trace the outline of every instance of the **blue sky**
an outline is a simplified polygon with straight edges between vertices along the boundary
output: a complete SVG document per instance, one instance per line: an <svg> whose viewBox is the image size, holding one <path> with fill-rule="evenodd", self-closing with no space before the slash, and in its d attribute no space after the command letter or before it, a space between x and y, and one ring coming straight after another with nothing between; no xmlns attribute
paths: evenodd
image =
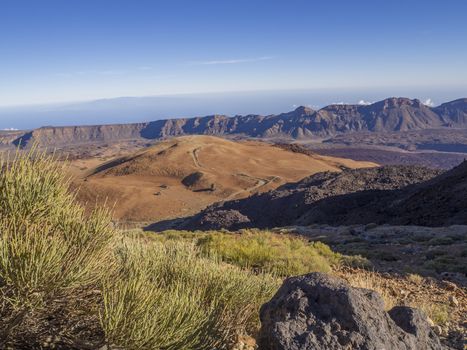
<svg viewBox="0 0 467 350"><path fill-rule="evenodd" d="M377 1L322 1L300 0L277 1L247 0L221 1L185 0L148 1L142 0L0 0L0 106L38 104L128 96L166 95L185 93L278 90L323 89L332 94L333 89L357 89L364 100L375 89L391 92L411 92L412 97L418 97L420 91L431 90L435 100L439 100L438 89L451 98L467 96L467 0L433 1Z"/></svg>

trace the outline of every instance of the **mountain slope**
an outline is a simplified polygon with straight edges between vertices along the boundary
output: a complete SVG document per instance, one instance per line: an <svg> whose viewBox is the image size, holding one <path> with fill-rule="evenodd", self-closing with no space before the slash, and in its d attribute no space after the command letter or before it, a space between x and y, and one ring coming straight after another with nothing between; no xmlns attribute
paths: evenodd
<svg viewBox="0 0 467 350"><path fill-rule="evenodd" d="M302 225L325 222L334 224L368 223L372 222L392 224L431 226L444 226L458 224L467 225L467 162L465 161L456 167L428 181L391 191L365 191L352 194L327 198L317 203L294 223Z"/></svg>
<svg viewBox="0 0 467 350"><path fill-rule="evenodd" d="M309 176L296 183L290 183L282 186L273 191L243 199L227 202L213 206L195 216L183 224L183 228L192 229L209 229L249 227L256 227L267 228L292 225L298 223L305 225L317 222L321 223L338 224L344 215L361 206L370 207L363 220L373 220L372 211L378 211L381 205L377 203L383 199L383 194L409 185L428 180L441 172L425 168L409 166L386 166L377 168L346 170L340 173L325 172ZM244 218L239 222L234 220L227 222L219 219L222 215L227 216Z"/></svg>
<svg viewBox="0 0 467 350"><path fill-rule="evenodd" d="M424 184L412 195L408 196L400 196L393 200L391 207L394 213L392 221L396 223L432 226L459 224L467 224L467 160L460 164L460 165Z"/></svg>
<svg viewBox="0 0 467 350"><path fill-rule="evenodd" d="M306 107L300 107L291 112L268 116L250 115L230 117L223 115L216 115L201 117L161 120L147 123L112 125L71 127L44 127L20 135L14 140L15 144L29 144L36 142L50 146L64 145L74 143L131 139L158 139L175 136L199 134L210 135L240 135L252 137L277 138L282 137L298 139L326 138L341 134L363 131L378 132L392 132L444 128L467 128L467 101L463 99L446 103L434 108L425 105L418 100L412 100L405 98L390 98L368 105L331 105L316 111Z"/></svg>
<svg viewBox="0 0 467 350"><path fill-rule="evenodd" d="M458 99L450 102L444 103L434 109L434 112L443 118L445 122L451 125L465 125L467 122L467 97L462 99Z"/></svg>
<svg viewBox="0 0 467 350"><path fill-rule="evenodd" d="M89 171L85 177L76 181L76 186L80 188L79 199L83 202L92 203L108 198L108 203L112 204L116 201L115 212L116 219L127 221L142 221L171 219L196 213L214 202L244 197L273 189L285 183L298 180L313 173L324 171L339 172L343 168L376 167L375 163L353 161L346 159L290 152L263 142L253 141L237 142L211 136L183 136L160 142L155 145L137 153L102 164Z"/></svg>

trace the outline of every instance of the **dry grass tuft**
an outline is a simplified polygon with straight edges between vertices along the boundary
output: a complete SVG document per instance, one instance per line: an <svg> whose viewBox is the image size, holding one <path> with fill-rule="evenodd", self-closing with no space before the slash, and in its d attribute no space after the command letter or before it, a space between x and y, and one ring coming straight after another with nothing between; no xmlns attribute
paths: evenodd
<svg viewBox="0 0 467 350"><path fill-rule="evenodd" d="M373 290L380 294L384 301L386 311L399 304L396 298L391 291L377 273L368 273L362 272L360 273L356 273L346 274L345 277L346 279L353 287L362 288Z"/></svg>
<svg viewBox="0 0 467 350"><path fill-rule="evenodd" d="M104 308L101 314L102 324L110 344L133 349L202 349L225 348L234 341L238 334L254 334L259 326L258 313L259 307L270 298L281 282L268 275L257 275L217 261L200 257L200 251L192 244L184 242L155 242L142 244L134 240L129 240L118 250L119 268L117 274L103 284Z"/></svg>
<svg viewBox="0 0 467 350"><path fill-rule="evenodd" d="M458 323L463 324L463 313L465 313L465 303L461 302L458 308L452 308L449 304L449 296L457 296L460 300L465 300L465 294L461 289L453 290L449 290L444 287L442 283L431 280L418 275L409 275L405 277L387 274L383 274L373 271L358 269L340 268L335 272L341 277L348 281L352 286L356 287L369 289L377 291L382 297L385 303L385 308L388 310L397 305L404 305L420 309L436 324L441 326L449 324L453 325Z"/></svg>
<svg viewBox="0 0 467 350"><path fill-rule="evenodd" d="M8 312L9 316L16 315L0 334L0 344L31 312L35 312L51 300L61 295L72 293L72 289L95 283L101 276L100 268L110 253L109 245L114 233L108 211L96 209L91 215L86 216L83 209L74 203L74 196L68 192L68 182L62 170L63 166L56 162L54 158L34 149L28 153L17 152L12 158L2 158L0 177L0 291L3 297L1 313Z"/></svg>
<svg viewBox="0 0 467 350"><path fill-rule="evenodd" d="M298 275L313 272L331 272L334 266L344 265L361 266L369 263L364 259L357 256L346 256L332 251L326 244L319 242L311 242L300 236L279 234L264 230L252 229L246 229L234 233L226 231L191 232L170 230L157 234L149 234L134 230L126 233L131 237L143 237L148 240L157 240L162 242L171 241L185 241L192 242L198 246L205 257L216 259L253 271L268 273L278 276L287 276Z"/></svg>

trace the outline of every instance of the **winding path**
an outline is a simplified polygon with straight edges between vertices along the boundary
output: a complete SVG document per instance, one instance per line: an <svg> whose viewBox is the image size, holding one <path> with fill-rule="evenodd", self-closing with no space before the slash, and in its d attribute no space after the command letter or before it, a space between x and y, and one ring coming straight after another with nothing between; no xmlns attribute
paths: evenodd
<svg viewBox="0 0 467 350"><path fill-rule="evenodd" d="M242 177L254 180L257 182L252 186L238 191L233 193L221 201L222 202L234 199L236 197L241 194L246 193L250 193L264 186L265 186L279 178L278 176L274 176L270 179L266 179L254 177L244 173L234 174L234 176ZM203 168L199 160L199 152L201 147L193 149L190 153L194 163L197 168Z"/></svg>
<svg viewBox="0 0 467 350"><path fill-rule="evenodd" d="M273 181L279 178L278 176L275 176L269 179L258 178L245 174L239 173L241 174L235 174L235 176L244 177L252 179L257 181L254 186L248 188L243 190L238 191L232 194L223 200L223 202L226 201L234 199L237 196L243 193L247 192L251 192L256 190L262 187L267 185Z"/></svg>
<svg viewBox="0 0 467 350"><path fill-rule="evenodd" d="M199 161L198 154L198 153L201 148L202 147L197 147L199 148L195 148L191 153L192 158L194 163L196 167L200 168L202 167Z"/></svg>

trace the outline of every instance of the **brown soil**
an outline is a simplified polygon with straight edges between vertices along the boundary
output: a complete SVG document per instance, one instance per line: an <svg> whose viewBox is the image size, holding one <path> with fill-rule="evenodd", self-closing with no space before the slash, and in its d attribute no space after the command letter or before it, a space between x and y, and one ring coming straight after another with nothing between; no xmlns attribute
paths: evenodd
<svg viewBox="0 0 467 350"><path fill-rule="evenodd" d="M308 155L277 148L263 142L251 141L236 142L210 136L186 136L159 142L153 146L133 154L98 164L96 159L77 159L72 162L75 180L73 185L80 188L78 198L82 202L90 204L107 202L108 205L114 205L115 219L124 222L144 222L164 220L193 215L214 202L247 197L255 193L268 191L288 182L292 182L315 173L325 171L337 172L344 168L374 167L375 163L354 161L346 159L315 155Z"/></svg>

